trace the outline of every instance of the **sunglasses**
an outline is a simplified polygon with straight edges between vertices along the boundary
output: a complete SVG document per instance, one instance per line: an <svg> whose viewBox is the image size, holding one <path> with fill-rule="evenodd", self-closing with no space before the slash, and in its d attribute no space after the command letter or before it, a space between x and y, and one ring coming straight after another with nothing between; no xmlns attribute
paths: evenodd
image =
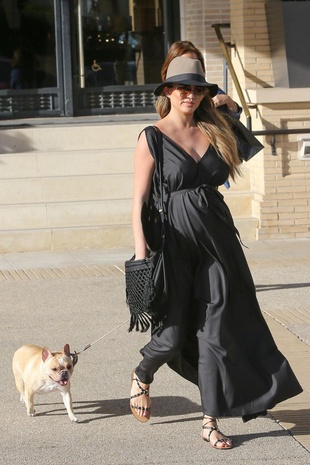
<svg viewBox="0 0 310 465"><path fill-rule="evenodd" d="M170 87L176 90L183 96L188 96L191 94L197 95L198 96L202 96L206 95L208 91L205 87L201 86L197 86L183 85L178 85L172 86Z"/></svg>

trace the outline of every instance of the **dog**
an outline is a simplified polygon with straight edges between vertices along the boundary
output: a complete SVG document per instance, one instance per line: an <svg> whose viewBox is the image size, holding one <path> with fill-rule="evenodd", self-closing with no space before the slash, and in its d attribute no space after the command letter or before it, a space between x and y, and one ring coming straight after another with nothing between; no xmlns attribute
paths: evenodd
<svg viewBox="0 0 310 465"><path fill-rule="evenodd" d="M55 391L59 391L62 395L63 401L69 417L72 422L79 421L73 412L72 405L72 398L70 388L70 379L74 370L74 363L70 355L70 346L66 344L61 352L52 352L46 347L29 344L21 347L14 353L12 365L16 385L17 389L20 393L20 400L25 403L28 416L35 416L34 399L34 394L43 394Z"/></svg>

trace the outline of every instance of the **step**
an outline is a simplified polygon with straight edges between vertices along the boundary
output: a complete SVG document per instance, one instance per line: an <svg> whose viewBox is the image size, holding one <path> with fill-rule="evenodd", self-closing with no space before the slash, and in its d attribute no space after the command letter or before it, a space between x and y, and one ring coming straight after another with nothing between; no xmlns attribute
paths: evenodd
<svg viewBox="0 0 310 465"><path fill-rule="evenodd" d="M39 152L0 154L0 179L18 179L32 177L75 176L73 175L94 175L102 173L107 174L133 173L134 148L120 149L120 147L117 151L109 149L98 149L78 150Z"/></svg>
<svg viewBox="0 0 310 465"><path fill-rule="evenodd" d="M4 179L0 180L0 205L9 205L62 202L89 201L126 199L131 198L133 191L133 174L99 174L97 175L81 175L54 177L36 178Z"/></svg>
<svg viewBox="0 0 310 465"><path fill-rule="evenodd" d="M84 249L88 248L93 249L97 249L127 247L133 247L133 240L132 227L130 221L126 224L120 224L89 226L82 227L80 226L69 228L55 228L27 229L0 231L0 253L12 253L38 251L56 251ZM253 218L235 218L235 225L239 232L242 241L252 241L256 240L256 233L258 225L258 220Z"/></svg>
<svg viewBox="0 0 310 465"><path fill-rule="evenodd" d="M138 135L143 128L149 124L145 121L137 122L127 122L113 123L104 121L104 123L78 124L63 125L59 124L49 124L38 126L24 125L23 127L7 128L1 128L1 153L9 153L57 151L88 150L89 148L101 150L105 148L113 149L116 153L121 148L135 147Z"/></svg>
<svg viewBox="0 0 310 465"><path fill-rule="evenodd" d="M28 204L24 205L4 205L0 206L0 231L32 229L61 228L100 226L104 226L120 224L127 224L131 222L131 199L117 199L112 201L108 200L73 202Z"/></svg>
<svg viewBox="0 0 310 465"><path fill-rule="evenodd" d="M117 225L69 228L49 229L31 229L15 231L0 231L0 253L38 252L41 251L61 251L68 250L97 249L127 247L133 247L133 243L132 228L130 224L125 225Z"/></svg>

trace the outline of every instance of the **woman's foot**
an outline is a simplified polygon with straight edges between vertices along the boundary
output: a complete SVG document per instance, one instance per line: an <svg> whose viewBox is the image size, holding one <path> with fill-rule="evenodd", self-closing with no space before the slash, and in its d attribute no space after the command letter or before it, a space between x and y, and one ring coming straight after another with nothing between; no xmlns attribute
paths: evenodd
<svg viewBox="0 0 310 465"><path fill-rule="evenodd" d="M150 418L150 414L151 400L149 396L149 388L150 386L141 382L133 370L131 380L131 386L130 407L133 414L136 419L141 422L147 422Z"/></svg>
<svg viewBox="0 0 310 465"><path fill-rule="evenodd" d="M223 435L218 428L217 423L217 418L205 415L203 416L202 437L205 441L210 442L211 446L217 449L231 449L233 446L232 440Z"/></svg>

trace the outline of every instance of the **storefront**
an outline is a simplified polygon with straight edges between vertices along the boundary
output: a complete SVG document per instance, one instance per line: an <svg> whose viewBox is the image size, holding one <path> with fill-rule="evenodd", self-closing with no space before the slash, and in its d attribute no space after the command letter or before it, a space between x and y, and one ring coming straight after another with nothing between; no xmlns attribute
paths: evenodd
<svg viewBox="0 0 310 465"><path fill-rule="evenodd" d="M160 81L160 69L167 51L171 43L180 38L180 25L179 0L0 0L0 119L7 119L31 117L73 116L148 112L153 111L154 96L152 92L154 84Z"/></svg>

